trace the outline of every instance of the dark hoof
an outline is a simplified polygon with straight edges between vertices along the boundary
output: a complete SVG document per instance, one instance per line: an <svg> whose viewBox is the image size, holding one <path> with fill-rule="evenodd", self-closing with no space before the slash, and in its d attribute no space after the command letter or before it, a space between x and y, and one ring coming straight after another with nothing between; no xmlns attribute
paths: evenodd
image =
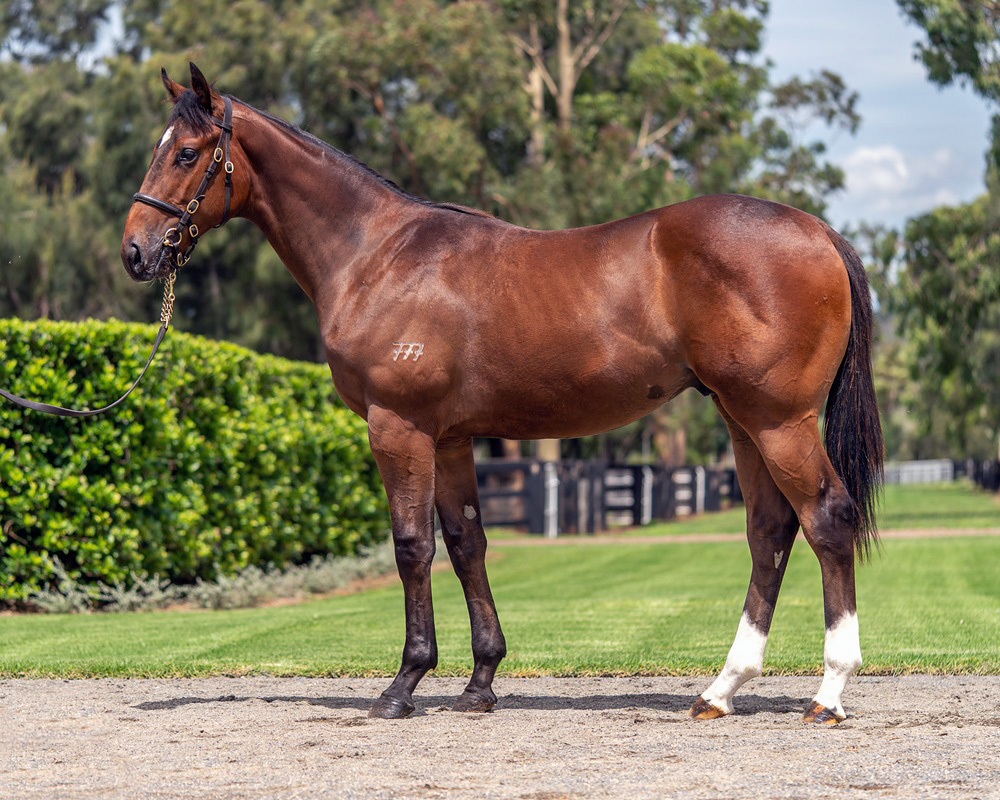
<svg viewBox="0 0 1000 800"><path fill-rule="evenodd" d="M726 715L725 711L707 701L702 697L698 697L690 709L689 715L692 719L701 720L707 720L719 718Z"/></svg>
<svg viewBox="0 0 1000 800"><path fill-rule="evenodd" d="M835 711L824 706L813 700L805 712L803 718L805 722L829 725L835 725L844 720L846 715L838 715Z"/></svg>
<svg viewBox="0 0 1000 800"><path fill-rule="evenodd" d="M401 719L410 715L416 709L413 703L385 695L381 695L376 701L368 714L369 718L392 719Z"/></svg>
<svg viewBox="0 0 1000 800"><path fill-rule="evenodd" d="M453 711L464 712L490 712L495 707L497 700L493 692L488 690L488 694L480 694L472 691L466 690L455 702L452 708Z"/></svg>

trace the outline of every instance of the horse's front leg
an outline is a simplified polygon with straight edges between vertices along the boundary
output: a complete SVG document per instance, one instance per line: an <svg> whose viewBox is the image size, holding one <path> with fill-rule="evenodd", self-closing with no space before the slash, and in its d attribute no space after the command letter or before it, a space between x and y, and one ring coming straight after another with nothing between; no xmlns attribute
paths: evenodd
<svg viewBox="0 0 1000 800"><path fill-rule="evenodd" d="M506 646L488 581L485 560L487 542L482 524L471 439L457 444L439 447L436 459L435 499L448 552L465 594L470 616L474 668L469 684L453 706L453 711L490 711L497 702L491 685L497 668L506 653Z"/></svg>
<svg viewBox="0 0 1000 800"><path fill-rule="evenodd" d="M431 590L431 565L435 550L433 515L435 445L432 438L395 414L382 408L371 407L368 414L369 439L389 500L395 556L405 595L406 633L401 666L394 680L372 707L368 716L382 718L404 718L414 710L412 692L421 678L438 663Z"/></svg>

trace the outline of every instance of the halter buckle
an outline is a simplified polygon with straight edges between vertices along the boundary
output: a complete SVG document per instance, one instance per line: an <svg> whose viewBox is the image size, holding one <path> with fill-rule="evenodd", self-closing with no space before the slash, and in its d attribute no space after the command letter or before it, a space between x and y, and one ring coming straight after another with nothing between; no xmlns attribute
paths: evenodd
<svg viewBox="0 0 1000 800"><path fill-rule="evenodd" d="M223 151L221 147L217 147L214 152L213 157L214 162L222 162L224 155Z"/></svg>
<svg viewBox="0 0 1000 800"><path fill-rule="evenodd" d="M200 205L200 201L196 198L188 202L186 209L188 214L192 215L197 212Z"/></svg>
<svg viewBox="0 0 1000 800"><path fill-rule="evenodd" d="M168 247L175 248L179 246L182 238L182 233L175 227L171 227L165 232L163 240L163 245ZM171 241L170 237L173 233L177 236L176 241Z"/></svg>
<svg viewBox="0 0 1000 800"><path fill-rule="evenodd" d="M234 168L233 162L227 160L224 167L226 174L233 174Z"/></svg>
<svg viewBox="0 0 1000 800"><path fill-rule="evenodd" d="M192 239L197 239L199 232L197 225L192 223L188 229L189 234Z"/></svg>

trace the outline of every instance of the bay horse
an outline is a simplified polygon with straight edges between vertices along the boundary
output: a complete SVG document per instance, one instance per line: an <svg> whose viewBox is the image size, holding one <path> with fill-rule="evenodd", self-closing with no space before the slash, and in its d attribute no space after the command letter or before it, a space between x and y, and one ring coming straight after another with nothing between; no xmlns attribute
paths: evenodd
<svg viewBox="0 0 1000 800"><path fill-rule="evenodd" d="M436 506L446 547L467 599L474 664L471 679L453 709L482 713L496 704L491 682L507 650L485 570L486 539L481 519L472 447L473 436L525 439L576 437L608 431L647 414L689 387L711 397L730 430L745 505L753 571L741 619L723 671L691 708L691 717L709 719L733 713L732 695L749 679L760 674L770 623L791 548L800 525L821 566L825 616L824 677L804 719L833 724L846 718L841 698L848 679L861 664L854 567L876 540L874 510L882 472L882 439L871 370L872 305L864 266L849 243L819 218L777 203L735 195L706 196L605 224L557 232L516 227L478 210L413 197L357 160L278 118L217 92L192 63L190 90L161 73L173 109L125 225L121 255L125 268L136 281L164 277L186 258L201 232L235 214L256 223L314 305L335 389L347 406L367 420L370 444L389 500L395 555L405 594L405 639L400 670L369 712L372 717L403 718L414 710L412 691L438 660L430 586ZM211 174L225 158L225 185ZM825 442L818 423L825 402ZM184 209L181 227L166 228Z"/></svg>

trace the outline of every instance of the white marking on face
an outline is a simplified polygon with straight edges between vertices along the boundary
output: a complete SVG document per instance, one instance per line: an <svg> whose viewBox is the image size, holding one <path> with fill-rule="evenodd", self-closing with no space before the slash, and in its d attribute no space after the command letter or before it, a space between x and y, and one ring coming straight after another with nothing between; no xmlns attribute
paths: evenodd
<svg viewBox="0 0 1000 800"><path fill-rule="evenodd" d="M157 147L159 148L163 147L168 141L171 138L174 127L173 124L166 129Z"/></svg>
<svg viewBox="0 0 1000 800"><path fill-rule="evenodd" d="M764 654L767 642L767 635L752 624L745 612L741 618L735 639L727 658L724 668L712 685L702 694L702 698L727 714L733 714L732 697L741 686L749 680L761 674Z"/></svg>
<svg viewBox="0 0 1000 800"><path fill-rule="evenodd" d="M465 505L463 511L464 515L468 520L472 520L476 518L477 514L476 510L470 505Z"/></svg>
<svg viewBox="0 0 1000 800"><path fill-rule="evenodd" d="M783 551L779 551L774 553L774 563L775 569L779 569L784 553Z"/></svg>
<svg viewBox="0 0 1000 800"><path fill-rule="evenodd" d="M862 664L859 636L859 627L856 613L850 613L843 616L831 627L826 630L824 654L824 677L817 695L814 699L842 719L846 716L841 701L842 693L849 678Z"/></svg>
<svg viewBox="0 0 1000 800"><path fill-rule="evenodd" d="M409 359L412 354L414 363L422 355L424 346L422 342L392 342L395 349L393 353L393 360L396 362L401 354L404 361Z"/></svg>

